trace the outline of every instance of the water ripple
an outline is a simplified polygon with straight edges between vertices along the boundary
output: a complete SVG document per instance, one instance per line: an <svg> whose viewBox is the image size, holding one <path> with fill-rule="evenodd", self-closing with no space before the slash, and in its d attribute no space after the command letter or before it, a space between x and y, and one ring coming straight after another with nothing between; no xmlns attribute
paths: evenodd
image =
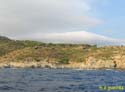
<svg viewBox="0 0 125 92"><path fill-rule="evenodd" d="M108 71L104 70L83 70L77 71L79 70L61 69L0 69L0 92L107 92L105 91L101 91L99 90L99 86L111 86L116 85L121 86L125 86L125 71L121 71L111 70ZM122 92L117 90L112 92Z"/></svg>

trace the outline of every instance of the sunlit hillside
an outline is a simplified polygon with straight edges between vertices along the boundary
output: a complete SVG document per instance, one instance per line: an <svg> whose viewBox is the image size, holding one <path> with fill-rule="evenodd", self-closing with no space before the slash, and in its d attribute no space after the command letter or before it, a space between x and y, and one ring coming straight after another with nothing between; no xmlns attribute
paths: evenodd
<svg viewBox="0 0 125 92"><path fill-rule="evenodd" d="M11 63L15 63L16 64L21 63L21 64L23 63L25 68L25 63L31 67L37 67L37 66L42 67L46 65L50 67L52 66L54 67L63 65L64 67L73 68L71 67L89 68L118 68L122 66L124 69L125 47L123 46L112 46L98 47L95 45L79 44L60 44L44 43L33 41L28 41L11 40L8 38L4 37L0 37L0 60L1 64L5 64L13 66L11 64ZM35 63L36 66L34 66Z"/></svg>

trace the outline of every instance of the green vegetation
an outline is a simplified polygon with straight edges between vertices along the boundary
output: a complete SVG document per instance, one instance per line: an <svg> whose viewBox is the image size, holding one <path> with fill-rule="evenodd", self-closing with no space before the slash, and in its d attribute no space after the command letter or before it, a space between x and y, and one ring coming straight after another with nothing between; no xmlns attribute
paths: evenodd
<svg viewBox="0 0 125 92"><path fill-rule="evenodd" d="M26 41L28 40L24 41L14 40L10 40L10 39L6 37L0 36L0 56L4 55L8 53L16 50L21 49L28 47L32 47L37 46L44 45L44 43L33 41Z"/></svg>
<svg viewBox="0 0 125 92"><path fill-rule="evenodd" d="M61 57L58 61L59 64L69 64L69 59L66 57L62 58Z"/></svg>
<svg viewBox="0 0 125 92"><path fill-rule="evenodd" d="M34 41L24 40L26 41L12 40L6 37L0 36L0 62L5 62L3 61L10 62L30 62L32 61L39 62L43 61L42 62L46 61L47 62L54 62L60 64L68 64L73 62L77 62L80 63L85 62L87 57L95 57L96 59L111 60L113 55L117 54L124 55L125 55L125 47L123 46L115 46L99 47L99 49L96 45L90 46L92 45L82 44L61 44L45 43Z"/></svg>

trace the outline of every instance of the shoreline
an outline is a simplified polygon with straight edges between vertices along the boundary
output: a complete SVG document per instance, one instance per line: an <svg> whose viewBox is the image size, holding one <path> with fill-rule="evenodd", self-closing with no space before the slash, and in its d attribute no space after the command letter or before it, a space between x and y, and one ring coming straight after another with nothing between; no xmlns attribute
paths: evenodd
<svg viewBox="0 0 125 92"><path fill-rule="evenodd" d="M67 68L37 68L27 67L21 68L17 67L19 68L15 67L11 67L7 68L3 67L0 67L0 69L53 69L51 70L55 69L59 70L58 69L70 70L83 71L97 71L95 70L104 71L125 71L125 69L81 69Z"/></svg>
<svg viewBox="0 0 125 92"><path fill-rule="evenodd" d="M77 67L78 68L67 66L68 65L54 66L45 65L44 67L42 66L35 66L33 65L29 66L23 65L25 66L18 66L17 64L17 66L6 64L1 65L0 63L0 69L65 69L78 70L123 70L124 72L125 68L89 68L91 67L87 68L83 68Z"/></svg>

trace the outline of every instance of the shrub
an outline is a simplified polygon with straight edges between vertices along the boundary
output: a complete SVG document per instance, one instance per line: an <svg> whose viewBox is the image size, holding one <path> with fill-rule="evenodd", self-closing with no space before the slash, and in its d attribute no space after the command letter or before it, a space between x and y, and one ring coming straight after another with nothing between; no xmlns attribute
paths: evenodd
<svg viewBox="0 0 125 92"><path fill-rule="evenodd" d="M62 58L61 57L58 61L59 64L69 64L69 59L66 57Z"/></svg>
<svg viewBox="0 0 125 92"><path fill-rule="evenodd" d="M83 62L84 60L84 58L80 58L79 57L78 62Z"/></svg>

